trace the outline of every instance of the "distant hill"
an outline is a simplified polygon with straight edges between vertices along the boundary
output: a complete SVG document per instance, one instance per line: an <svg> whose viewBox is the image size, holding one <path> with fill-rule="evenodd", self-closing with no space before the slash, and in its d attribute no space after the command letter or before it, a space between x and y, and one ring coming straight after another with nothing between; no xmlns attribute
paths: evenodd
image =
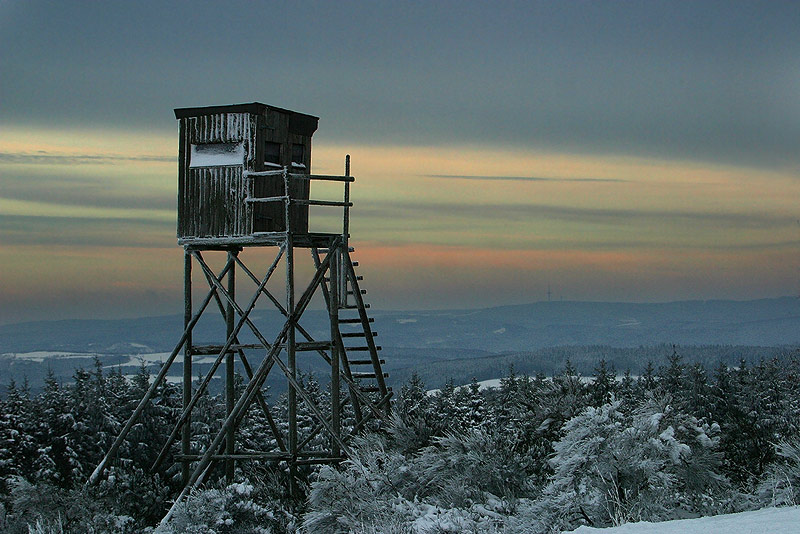
<svg viewBox="0 0 800 534"><path fill-rule="evenodd" d="M617 347L635 347L641 345L671 344L692 345L714 344L775 346L800 343L800 299L791 297L745 301L685 301L665 303L547 302L473 310L429 312L378 312L374 314L385 345L401 347L467 347L494 352L509 351L522 351L562 345L607 345Z"/></svg>
<svg viewBox="0 0 800 534"><path fill-rule="evenodd" d="M670 352L672 346L729 346L725 361L735 361L739 352L751 358L754 347L787 347L800 345L800 300L790 297L744 301L686 301L665 303L545 302L470 310L422 311L371 311L393 382L417 370L431 376L430 386L443 377L472 374L480 379L493 378L492 373L505 372L512 363L522 372L557 369L568 356L584 373L600 356L617 363L620 371L629 366L634 372L643 353L626 349L657 347L649 352ZM184 326L182 315L115 320L72 320L31 322L0 326L0 376L27 377L36 385L48 366L66 380L76 366L88 367L96 353L105 364L120 366L126 374L134 372L139 361L148 362L154 369L179 339ZM225 323L209 312L194 330L195 343L223 341ZM327 313L319 310L308 310L301 323L317 340L328 337ZM281 327L284 319L276 310L254 311L253 319L269 340ZM320 358L303 360L305 368L323 372ZM702 358L711 362L718 349L709 349ZM243 333L240 341L253 343L254 339ZM736 346L749 348L733 351Z"/></svg>

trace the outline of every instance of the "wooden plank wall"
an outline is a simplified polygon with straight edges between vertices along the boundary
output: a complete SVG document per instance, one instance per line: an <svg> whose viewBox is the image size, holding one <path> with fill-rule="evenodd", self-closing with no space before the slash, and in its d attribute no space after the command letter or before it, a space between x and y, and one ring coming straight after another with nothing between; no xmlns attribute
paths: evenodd
<svg viewBox="0 0 800 534"><path fill-rule="evenodd" d="M248 196L258 198L281 196L285 193L283 179L279 176L260 177L245 180L240 166L189 168L191 144L243 142L245 150L244 169L255 171L268 170L264 163L264 142L281 142L281 166L288 166L293 173L311 173L311 137L289 132L289 115L272 109L267 109L264 115L244 113L225 113L180 119L180 144L178 214L178 237L237 237L250 235L254 232L285 231L283 203L247 203ZM290 209L291 227L294 233L307 233L309 207L296 205ZM306 180L295 180L290 183L290 197L296 199L309 199L310 183ZM304 169L291 168L291 152L293 143L304 144Z"/></svg>
<svg viewBox="0 0 800 534"><path fill-rule="evenodd" d="M270 170L263 166L262 144L266 142L276 142L282 144L280 166L289 166L291 172L310 173L310 164L311 138L289 133L289 115L268 108L265 116L259 118L259 135L258 140L259 148L257 152L261 157L256 163L255 170ZM284 231L284 205L277 203L257 204L254 211L254 231ZM263 198L283 195L285 193L283 180L279 177L262 177L254 180L253 196ZM290 209L291 227L294 233L308 233L308 206L295 206ZM290 183L290 198L309 200L309 182L305 180L297 180ZM307 168L291 170L291 152L293 143L305 144L304 163Z"/></svg>
<svg viewBox="0 0 800 534"><path fill-rule="evenodd" d="M255 117L245 113L227 113L181 119L181 148L183 157L179 163L178 237L232 237L252 234L252 207L245 202L248 192L241 166L198 168L189 168L190 144L243 142L245 150L245 167L252 168L256 160L255 147L251 133L255 131Z"/></svg>

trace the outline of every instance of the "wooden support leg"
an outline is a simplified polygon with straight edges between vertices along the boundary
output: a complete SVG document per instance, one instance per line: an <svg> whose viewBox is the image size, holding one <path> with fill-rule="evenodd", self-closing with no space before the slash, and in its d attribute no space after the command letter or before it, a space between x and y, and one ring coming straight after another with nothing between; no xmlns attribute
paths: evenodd
<svg viewBox="0 0 800 534"><path fill-rule="evenodd" d="M289 315L286 350L287 350L288 372L291 378L288 388L288 433L289 451L291 458L289 465L289 487L290 495L294 498L299 497L296 466L298 438L297 419L297 392L291 379L296 379L297 374L296 367L295 337L296 331L292 318L295 312L294 289L294 249L291 242L291 234L287 232L286 271L286 308Z"/></svg>
<svg viewBox="0 0 800 534"><path fill-rule="evenodd" d="M229 351L225 354L226 360L226 415L230 415L233 409L235 402L235 377L234 368L235 364L233 352ZM228 251L228 262L232 265L228 275L228 293L235 302L235 265L234 256L238 253L233 251ZM229 302L227 307L226 326L226 338L230 338L233 334L235 317L232 303ZM235 451L235 428L231 427L228 431L226 442L226 454L233 455ZM226 460L225 467L226 480L229 485L233 482L234 474L234 460L230 458Z"/></svg>
<svg viewBox="0 0 800 534"><path fill-rule="evenodd" d="M254 327L248 317L250 313L254 308L257 300L261 293L260 289L264 287L274 271L280 258L281 252L277 256L250 302L246 311L242 310L228 294L227 290L220 284L221 277L215 278L199 252L193 251L192 253L205 274L209 282L213 286L210 293L218 292L224 295L236 312L241 318L219 353L211 368L194 393L189 404L182 412L153 466L152 470L157 469L167 456L170 448L180 429L185 423L193 408L203 394L214 374L245 322ZM264 348L269 349L269 344L264 339ZM225 270L226 275L230 267L229 263ZM271 369L271 363L269 363L266 373Z"/></svg>
<svg viewBox="0 0 800 534"><path fill-rule="evenodd" d="M192 343L192 339L191 332L189 332L184 348L183 371L183 390L182 401L183 409L186 409L192 397L192 355L191 351ZM184 250L184 298L185 302L184 317L184 328L187 328L192 316L192 256L188 250ZM191 420L187 418L187 422L183 427L181 443L181 450L182 454L187 455L191 453ZM188 461L184 461L182 465L182 483L185 485L188 481L190 473L190 465Z"/></svg>
<svg viewBox="0 0 800 534"><path fill-rule="evenodd" d="M236 424L252 402L256 391L261 387L272 364L277 364L285 374L289 382L308 403L310 408L329 432L333 434L332 430L308 396L292 376L285 365L277 357L282 342L287 339L289 330L298 320L309 304L316 288L322 281L329 266L329 261L327 257L319 267L308 287L297 303L295 309L271 346L253 323L246 317L245 313L235 302L231 303L236 311L248 325L262 345L270 348L264 360L259 366L244 392L237 400L232 413L224 421L222 427L199 461L191 475L188 484L184 488L163 520L162 524L168 522L178 504L202 477L210 465L214 455L220 448L230 427ZM227 292L215 278L214 283L218 291L228 299ZM209 272L209 267L203 262L199 262L204 271ZM346 454L348 449L344 442L338 442ZM261 293L260 287L255 296Z"/></svg>
<svg viewBox="0 0 800 534"><path fill-rule="evenodd" d="M340 379L339 375L340 365L340 353L338 339L339 335L338 314L338 279L338 273L340 262L338 261L339 251L332 249L333 242L329 246L329 254L333 254L330 266L330 294L328 300L328 307L331 337L331 379L330 386L331 408L331 423L334 433L331 437L330 444L332 456L339 456L340 452L337 441L340 437L341 430L340 413Z"/></svg>

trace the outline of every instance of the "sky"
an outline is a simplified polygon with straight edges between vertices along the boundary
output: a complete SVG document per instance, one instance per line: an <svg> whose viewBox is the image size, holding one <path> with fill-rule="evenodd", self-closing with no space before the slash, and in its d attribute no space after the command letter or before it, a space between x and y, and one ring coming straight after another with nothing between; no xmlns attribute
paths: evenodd
<svg viewBox="0 0 800 534"><path fill-rule="evenodd" d="M0 323L69 318L111 318L182 313L182 252L175 239L178 134L173 108L259 101L321 117L312 147L313 173L342 174L344 154L351 154L353 175L352 240L373 308L386 309L476 308L546 300L549 287L553 299L649 302L691 299L751 299L800 294L800 3L779 1L721 2L447 2L52 2L0 0L0 307Z"/></svg>

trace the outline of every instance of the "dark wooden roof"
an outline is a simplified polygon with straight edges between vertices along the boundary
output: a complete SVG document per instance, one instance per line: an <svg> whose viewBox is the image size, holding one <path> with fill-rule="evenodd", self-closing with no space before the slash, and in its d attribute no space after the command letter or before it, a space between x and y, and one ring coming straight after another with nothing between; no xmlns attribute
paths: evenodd
<svg viewBox="0 0 800 534"><path fill-rule="evenodd" d="M262 114L266 109L289 115L289 130L294 133L307 136L311 136L316 130L318 126L318 117L256 102L251 103L187 108L178 108L174 110L176 119L209 115L224 113L241 113Z"/></svg>

